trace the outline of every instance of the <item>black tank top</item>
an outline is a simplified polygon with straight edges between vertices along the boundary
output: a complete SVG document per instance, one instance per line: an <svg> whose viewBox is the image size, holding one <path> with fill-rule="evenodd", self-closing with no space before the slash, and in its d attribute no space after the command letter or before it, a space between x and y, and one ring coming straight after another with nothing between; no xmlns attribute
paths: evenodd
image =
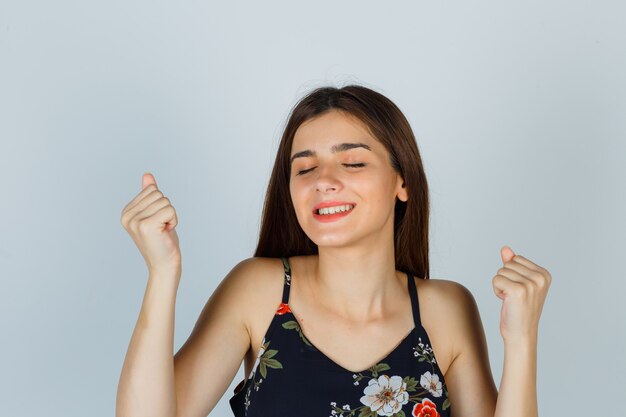
<svg viewBox="0 0 626 417"><path fill-rule="evenodd" d="M375 365L359 372L347 370L332 360L314 346L303 333L298 321L291 311L288 304L291 276L290 266L287 258L281 258L284 266L284 283L282 301L278 307L265 335L255 363L248 377L238 384L229 402L235 417L321 417L325 416L344 417L371 417L384 416L407 417L450 417L451 408L446 385L425 329L421 326L416 286L412 275L407 274L408 284L415 327L396 347Z"/></svg>

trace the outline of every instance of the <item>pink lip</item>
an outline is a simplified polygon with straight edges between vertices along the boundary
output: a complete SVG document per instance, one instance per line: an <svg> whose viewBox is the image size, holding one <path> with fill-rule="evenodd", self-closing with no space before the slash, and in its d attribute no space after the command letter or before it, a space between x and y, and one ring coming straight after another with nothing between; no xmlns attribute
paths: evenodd
<svg viewBox="0 0 626 417"><path fill-rule="evenodd" d="M333 201L328 201L317 204L313 210L313 217L317 220L324 223L333 222L338 220L344 217L349 215L353 211L357 204L349 202ZM354 208L345 212L339 212L332 214L324 215L320 215L315 211L320 208L335 206L339 205L352 205Z"/></svg>
<svg viewBox="0 0 626 417"><path fill-rule="evenodd" d="M338 201L326 201L318 204L314 206L312 210L314 214L317 214L316 211L321 208L336 206L345 205L351 205L355 208L356 204L352 202Z"/></svg>

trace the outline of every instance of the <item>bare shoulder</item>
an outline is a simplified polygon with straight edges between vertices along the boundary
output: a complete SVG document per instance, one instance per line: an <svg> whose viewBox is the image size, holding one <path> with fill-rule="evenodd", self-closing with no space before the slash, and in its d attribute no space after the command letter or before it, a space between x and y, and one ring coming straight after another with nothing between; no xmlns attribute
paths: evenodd
<svg viewBox="0 0 626 417"><path fill-rule="evenodd" d="M244 324L249 336L251 348L246 357L246 370L248 369L260 347L261 342L276 311L281 302L284 284L284 267L280 258L266 257L251 257L240 262L233 271L233 285L238 288L233 292L239 293L236 302L241 314L241 320ZM304 257L291 257L289 259L292 270L297 267L304 261Z"/></svg>
<svg viewBox="0 0 626 417"><path fill-rule="evenodd" d="M435 351L438 346L442 357L442 369L445 373L449 366L467 345L465 341L475 333L477 326L481 325L477 306L473 295L469 289L459 282L446 279L422 279L416 278L416 283L419 296L420 310L423 325L431 337Z"/></svg>
<svg viewBox="0 0 626 417"><path fill-rule="evenodd" d="M256 311L262 300L269 299L266 295L278 291L281 284L274 276L281 268L282 261L276 259L255 257L245 259L236 264L220 282L205 304L190 335L187 340L174 356L175 381L178 411L179 416L207 415L223 395L239 369L243 358L250 364L251 346L258 344L252 338L256 335L254 320L255 315L268 315L262 311Z"/></svg>
<svg viewBox="0 0 626 417"><path fill-rule="evenodd" d="M253 257L242 260L233 267L219 283L209 298L198 319L187 342L180 350L183 354L187 345L200 343L194 343L196 339L208 339L213 334L228 335L239 340L244 353L248 351L256 334L258 315L264 316L263 311L271 309L263 305L275 299L282 283L276 278L277 272L282 268L280 259L274 258Z"/></svg>
<svg viewBox="0 0 626 417"><path fill-rule="evenodd" d="M432 322L432 333L436 335L436 339L447 352L444 374L452 407L456 409L454 414L459 416L482 415L494 415L497 393L490 366L487 342L478 307L473 295L467 287L455 281L440 279L418 280L422 293L419 298L425 298L425 314L429 316L423 320Z"/></svg>
<svg viewBox="0 0 626 417"><path fill-rule="evenodd" d="M435 301L447 310L452 308L458 311L468 307L468 303L470 304L475 303L474 297L469 289L462 284L456 281L444 279L437 279L431 278L429 279L417 279L418 291L420 291L420 297L423 295L427 298Z"/></svg>
<svg viewBox="0 0 626 417"><path fill-rule="evenodd" d="M231 293L238 294L234 308L240 309L242 313L242 319L251 337L255 337L256 321L260 312L267 310L272 313L281 301L283 282L283 271L282 262L279 258L261 257L251 257L243 260L236 265L231 272L221 284L233 287Z"/></svg>
<svg viewBox="0 0 626 417"><path fill-rule="evenodd" d="M235 286L245 292L262 288L268 284L267 280L272 278L278 269L282 270L282 263L279 258L261 257L250 257L243 260L236 264L224 280Z"/></svg>

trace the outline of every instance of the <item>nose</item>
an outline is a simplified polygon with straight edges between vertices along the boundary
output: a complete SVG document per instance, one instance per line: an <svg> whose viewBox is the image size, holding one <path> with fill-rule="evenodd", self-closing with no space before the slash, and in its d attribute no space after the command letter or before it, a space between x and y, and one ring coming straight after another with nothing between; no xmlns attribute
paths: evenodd
<svg viewBox="0 0 626 417"><path fill-rule="evenodd" d="M333 187L329 186L329 187L318 186L317 190L319 191L321 188L324 192L328 192L330 190L334 190L337 188Z"/></svg>
<svg viewBox="0 0 626 417"><path fill-rule="evenodd" d="M318 173L319 174L316 180L316 190L326 192L331 191L335 191L340 190L341 184L334 172L332 168L333 167L323 168L320 165Z"/></svg>

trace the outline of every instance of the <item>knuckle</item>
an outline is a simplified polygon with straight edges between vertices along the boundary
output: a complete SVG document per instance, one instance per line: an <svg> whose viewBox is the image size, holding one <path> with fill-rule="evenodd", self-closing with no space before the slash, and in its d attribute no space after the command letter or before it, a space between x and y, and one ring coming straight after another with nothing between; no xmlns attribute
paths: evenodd
<svg viewBox="0 0 626 417"><path fill-rule="evenodd" d="M529 289L536 290L538 289L539 290L543 288L544 284L543 280L529 280Z"/></svg>
<svg viewBox="0 0 626 417"><path fill-rule="evenodd" d="M543 276L541 277L535 281L533 281L533 284L538 288L542 289L541 288L545 287L548 283Z"/></svg>
<svg viewBox="0 0 626 417"><path fill-rule="evenodd" d="M529 289L526 285L519 283L513 287L514 289L514 293L519 297L524 297L528 294L529 290Z"/></svg>
<svg viewBox="0 0 626 417"><path fill-rule="evenodd" d="M537 281L543 281L544 277L544 276L541 272L535 271L531 273L531 277L535 279Z"/></svg>
<svg viewBox="0 0 626 417"><path fill-rule="evenodd" d="M542 279L541 281L544 286L549 286L551 282L551 277L549 275L545 275Z"/></svg>
<svg viewBox="0 0 626 417"><path fill-rule="evenodd" d="M137 222L137 228L139 232L144 233L147 229L149 225L147 219L142 219L142 220Z"/></svg>

